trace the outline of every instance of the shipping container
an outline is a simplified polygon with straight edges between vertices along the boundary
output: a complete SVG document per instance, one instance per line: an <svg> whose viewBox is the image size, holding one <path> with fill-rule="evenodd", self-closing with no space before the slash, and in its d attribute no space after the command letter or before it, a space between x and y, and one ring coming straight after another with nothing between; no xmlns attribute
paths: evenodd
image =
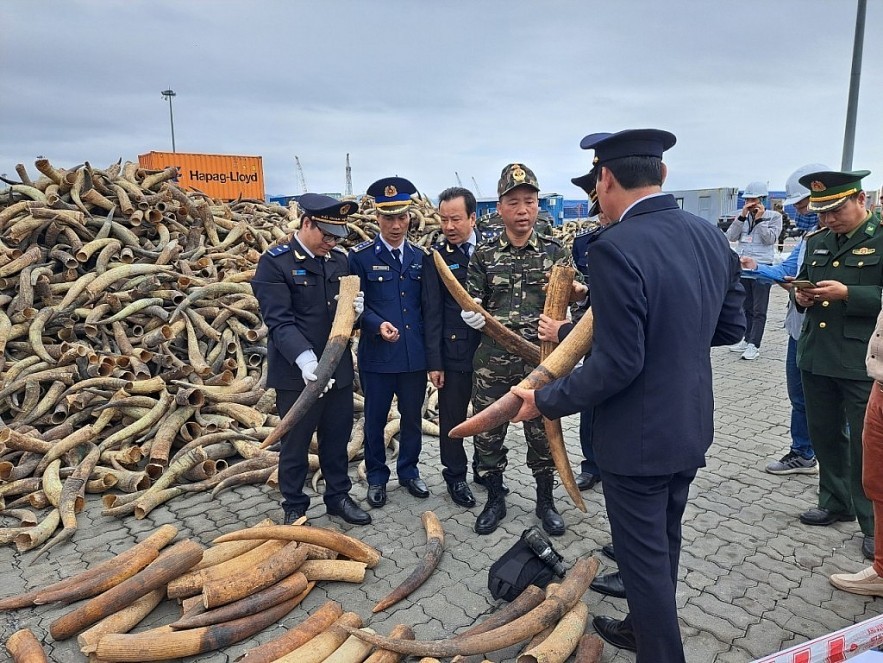
<svg viewBox="0 0 883 663"><path fill-rule="evenodd" d="M562 195L555 193L539 194L539 209L549 214L553 221L553 225L561 225L564 218L564 201ZM496 206L499 198L486 197L478 199L476 210L478 217L489 216L493 215L496 211Z"/></svg>
<svg viewBox="0 0 883 663"><path fill-rule="evenodd" d="M188 153L151 152L139 156L139 164L143 169L160 170L174 165L178 170L177 184L186 190L197 189L212 197L227 201L239 198L247 198L264 200L264 181L261 156L220 155Z"/></svg>

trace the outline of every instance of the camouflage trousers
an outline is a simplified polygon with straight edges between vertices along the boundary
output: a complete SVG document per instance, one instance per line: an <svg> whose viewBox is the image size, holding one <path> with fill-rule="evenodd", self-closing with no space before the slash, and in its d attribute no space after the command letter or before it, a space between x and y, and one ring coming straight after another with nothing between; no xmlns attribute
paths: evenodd
<svg viewBox="0 0 883 663"><path fill-rule="evenodd" d="M509 353L485 336L473 359L474 373L472 403L476 413L488 407L529 374L534 367L518 357ZM507 422L498 427L474 437L474 442L479 474L483 476L489 472L506 470L508 449L504 444L508 426ZM554 466L541 416L522 423L527 445L527 465L534 476L551 471Z"/></svg>

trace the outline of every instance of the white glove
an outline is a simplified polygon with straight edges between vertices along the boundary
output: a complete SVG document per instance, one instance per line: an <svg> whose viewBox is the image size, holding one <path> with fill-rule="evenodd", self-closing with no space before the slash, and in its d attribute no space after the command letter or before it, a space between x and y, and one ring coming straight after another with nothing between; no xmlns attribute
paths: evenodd
<svg viewBox="0 0 883 663"><path fill-rule="evenodd" d="M353 307L357 318L363 313L364 309L364 293L360 290L356 295L353 301Z"/></svg>
<svg viewBox="0 0 883 663"><path fill-rule="evenodd" d="M313 350L308 350L301 353L295 360L301 370L303 379L305 383L316 381L318 378L315 372L318 366L318 361ZM333 378L329 380L320 396L325 394L334 384L335 380Z"/></svg>
<svg viewBox="0 0 883 663"><path fill-rule="evenodd" d="M482 313L471 311L461 310L461 317L468 326L476 330L480 330L485 326L486 322L484 315ZM481 300L478 298L473 298L477 304L481 304Z"/></svg>

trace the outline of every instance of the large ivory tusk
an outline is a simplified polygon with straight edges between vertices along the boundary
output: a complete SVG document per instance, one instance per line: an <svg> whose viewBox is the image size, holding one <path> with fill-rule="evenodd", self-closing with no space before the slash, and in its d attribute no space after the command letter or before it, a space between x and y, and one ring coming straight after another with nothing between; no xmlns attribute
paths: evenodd
<svg viewBox="0 0 883 663"><path fill-rule="evenodd" d="M508 351L522 358L530 364L535 365L540 364L540 351L537 346L511 331L503 325L474 301L452 273L437 250L433 250L433 258L438 274L448 291L463 310L478 312L485 316L486 323L481 331L501 345Z"/></svg>
<svg viewBox="0 0 883 663"><path fill-rule="evenodd" d="M518 656L517 663L564 663L577 647L579 640L585 629L588 616L588 607L580 600L560 621L548 637L541 643Z"/></svg>
<svg viewBox="0 0 883 663"><path fill-rule="evenodd" d="M416 641L398 640L370 635L353 628L344 627L347 632L355 635L379 647L415 656L451 657L457 654L466 655L499 650L530 638L548 626L555 624L577 603L588 588L598 569L598 559L578 559L557 592L531 611L510 623L491 631L475 635L436 641Z"/></svg>
<svg viewBox="0 0 883 663"><path fill-rule="evenodd" d="M352 275L340 278L340 288L337 307L331 329L329 338L318 364L316 371L317 380L308 383L296 402L259 446L265 448L279 441L303 416L318 400L335 371L348 345L355 321L353 302L360 286L359 276Z"/></svg>
<svg viewBox="0 0 883 663"><path fill-rule="evenodd" d="M418 565L402 583L374 606L372 612L376 613L386 609L408 596L427 580L438 565L444 549L444 530L439 520L432 511L427 511L422 514L422 521L426 531L427 542L424 556Z"/></svg>
<svg viewBox="0 0 883 663"><path fill-rule="evenodd" d="M517 386L529 389L538 389L569 373L588 351L591 346L593 333L593 316L590 308L568 335L550 355ZM449 436L463 438L491 430L512 419L521 407L522 400L510 392L506 394L485 409L452 429Z"/></svg>

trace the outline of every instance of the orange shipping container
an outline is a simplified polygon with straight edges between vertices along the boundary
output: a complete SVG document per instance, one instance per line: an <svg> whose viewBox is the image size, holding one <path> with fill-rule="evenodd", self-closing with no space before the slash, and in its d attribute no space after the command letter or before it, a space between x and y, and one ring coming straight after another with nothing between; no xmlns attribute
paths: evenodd
<svg viewBox="0 0 883 663"><path fill-rule="evenodd" d="M178 184L187 191L192 187L201 191L214 198L229 201L240 197L264 200L264 183L261 156L217 155L189 153L151 152L139 156L139 165L144 169L159 170L172 166L177 167L179 173Z"/></svg>

